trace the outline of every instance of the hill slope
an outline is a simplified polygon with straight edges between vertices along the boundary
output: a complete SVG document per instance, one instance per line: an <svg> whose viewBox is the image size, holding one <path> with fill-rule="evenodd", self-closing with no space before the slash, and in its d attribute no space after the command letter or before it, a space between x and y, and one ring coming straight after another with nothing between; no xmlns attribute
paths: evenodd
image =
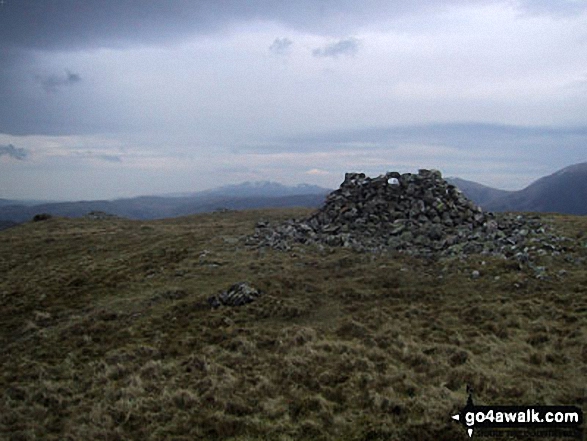
<svg viewBox="0 0 587 441"><path fill-rule="evenodd" d="M356 440L379 439L440 441L466 438L465 430L449 417L464 407L470 385L477 404L516 405L539 403L581 406L586 411L584 374L587 368L585 276L587 218L551 216L546 218L571 238L566 255L541 257L534 264L544 266L549 277L540 281L520 262L475 255L467 259L418 259L400 255L354 253L346 249L299 246L289 252L249 248L244 241L260 219L273 221L309 215L309 210L270 210L216 213L155 221L56 219L22 225L0 232L0 439L234 439ZM243 280L263 293L253 302L243 306L211 308L207 299Z"/></svg>
<svg viewBox="0 0 587 441"><path fill-rule="evenodd" d="M545 212L554 212L581 215L587 215L587 162L567 167L548 176L541 178L522 190L511 193L485 203L483 208L494 211L522 211Z"/></svg>
<svg viewBox="0 0 587 441"><path fill-rule="evenodd" d="M457 187L463 192L465 196L473 201L478 205L482 207L489 202L495 199L506 196L512 192L494 188L475 182L455 177L445 178L448 182Z"/></svg>

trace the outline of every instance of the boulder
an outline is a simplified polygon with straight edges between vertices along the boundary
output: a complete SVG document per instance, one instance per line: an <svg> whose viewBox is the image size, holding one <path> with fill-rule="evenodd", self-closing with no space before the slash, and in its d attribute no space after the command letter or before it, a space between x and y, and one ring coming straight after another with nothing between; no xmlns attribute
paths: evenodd
<svg viewBox="0 0 587 441"><path fill-rule="evenodd" d="M261 292L255 288L244 282L240 282L233 285L227 289L229 290L223 291L216 296L212 296L208 299L208 303L211 307L216 308L222 306L241 306L252 302L261 295Z"/></svg>

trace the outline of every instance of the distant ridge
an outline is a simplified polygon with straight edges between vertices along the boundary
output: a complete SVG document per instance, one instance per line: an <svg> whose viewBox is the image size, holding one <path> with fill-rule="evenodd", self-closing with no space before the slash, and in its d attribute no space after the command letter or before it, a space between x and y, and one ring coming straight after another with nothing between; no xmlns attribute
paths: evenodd
<svg viewBox="0 0 587 441"><path fill-rule="evenodd" d="M7 206L15 205L22 206L29 206L38 205L50 202L52 201L36 200L18 200L4 199L0 198L0 207Z"/></svg>
<svg viewBox="0 0 587 441"><path fill-rule="evenodd" d="M513 192L489 201L485 205L481 204L485 209L493 211L520 211L543 212L552 212L579 215L587 215L587 161L564 168L548 176L541 178L522 190Z"/></svg>
<svg viewBox="0 0 587 441"><path fill-rule="evenodd" d="M153 195L153 197L162 197L185 198L216 195L214 196L251 197L277 197L307 194L317 194L324 195L333 190L310 184L299 184L295 186L289 186L273 181L249 181L239 184L231 184L197 192L190 192L170 193L159 195Z"/></svg>
<svg viewBox="0 0 587 441"><path fill-rule="evenodd" d="M295 186L288 186L272 181L256 181L252 182L248 181L241 184L223 186L213 189L201 192L199 194L214 195L229 195L241 197L277 197L299 195L308 195L312 194L317 195L324 195L333 190L314 185L306 184L299 184Z"/></svg>
<svg viewBox="0 0 587 441"><path fill-rule="evenodd" d="M482 206L487 203L495 199L505 196L513 192L505 190L497 189L477 183L477 182L465 180L460 178L452 177L446 179L448 182L457 187L470 199L478 205Z"/></svg>
<svg viewBox="0 0 587 441"><path fill-rule="evenodd" d="M305 184L290 186L268 181L248 182L238 185L231 185L201 192L160 196L143 196L125 199L46 203L31 206L11 204L0 205L0 221L10 222L9 226L31 220L34 215L40 213L49 213L55 216L74 217L81 217L92 211L98 211L132 219L160 219L214 211L218 209L231 209L235 210L272 207L283 208L294 206L316 208L321 205L325 197L331 190L316 186Z"/></svg>
<svg viewBox="0 0 587 441"><path fill-rule="evenodd" d="M32 201L21 201L0 199L0 230L30 220L34 215L40 213L49 213L55 216L74 217L81 217L92 211L99 211L133 219L159 219L213 211L219 209L245 209L279 207L283 208L295 206L313 208L319 208L331 189L305 184L289 186L270 181L260 181L226 186L195 193L179 193L160 196L143 196L125 199L48 203L30 205ZM587 161L564 168L550 175L539 179L524 189L517 191L500 190L471 181L458 178L447 178L449 182L456 186L470 199L485 210L499 212L509 211L552 212L587 216Z"/></svg>

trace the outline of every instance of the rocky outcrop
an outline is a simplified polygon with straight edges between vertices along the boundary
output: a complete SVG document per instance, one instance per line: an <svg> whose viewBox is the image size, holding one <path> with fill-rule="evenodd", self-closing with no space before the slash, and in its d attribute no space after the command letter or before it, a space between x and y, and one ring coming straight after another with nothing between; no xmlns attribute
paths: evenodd
<svg viewBox="0 0 587 441"><path fill-rule="evenodd" d="M295 243L348 247L360 251L397 251L413 255L428 256L437 255L498 254L528 262L529 254L560 253L562 239L549 232L538 217L508 214L495 215L484 211L467 198L454 186L445 181L438 170L420 170L417 174L390 172L375 178L370 178L361 173L347 173L339 189L329 194L322 208L306 219L289 221L279 225L271 225L266 222L259 222L253 236L249 238L249 244L287 250Z"/></svg>
<svg viewBox="0 0 587 441"><path fill-rule="evenodd" d="M32 219L33 222L45 221L46 220L52 219L53 216L51 214L47 213L41 213L34 215L34 217Z"/></svg>

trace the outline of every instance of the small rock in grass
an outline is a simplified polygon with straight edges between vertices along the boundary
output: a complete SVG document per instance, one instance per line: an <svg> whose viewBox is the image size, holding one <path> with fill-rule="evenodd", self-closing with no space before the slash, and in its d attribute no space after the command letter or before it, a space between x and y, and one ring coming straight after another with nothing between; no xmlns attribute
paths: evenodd
<svg viewBox="0 0 587 441"><path fill-rule="evenodd" d="M228 290L222 292L216 296L212 296L207 300L209 305L213 308L217 308L222 305L227 306L241 306L252 302L261 295L260 291L244 282L233 284Z"/></svg>

